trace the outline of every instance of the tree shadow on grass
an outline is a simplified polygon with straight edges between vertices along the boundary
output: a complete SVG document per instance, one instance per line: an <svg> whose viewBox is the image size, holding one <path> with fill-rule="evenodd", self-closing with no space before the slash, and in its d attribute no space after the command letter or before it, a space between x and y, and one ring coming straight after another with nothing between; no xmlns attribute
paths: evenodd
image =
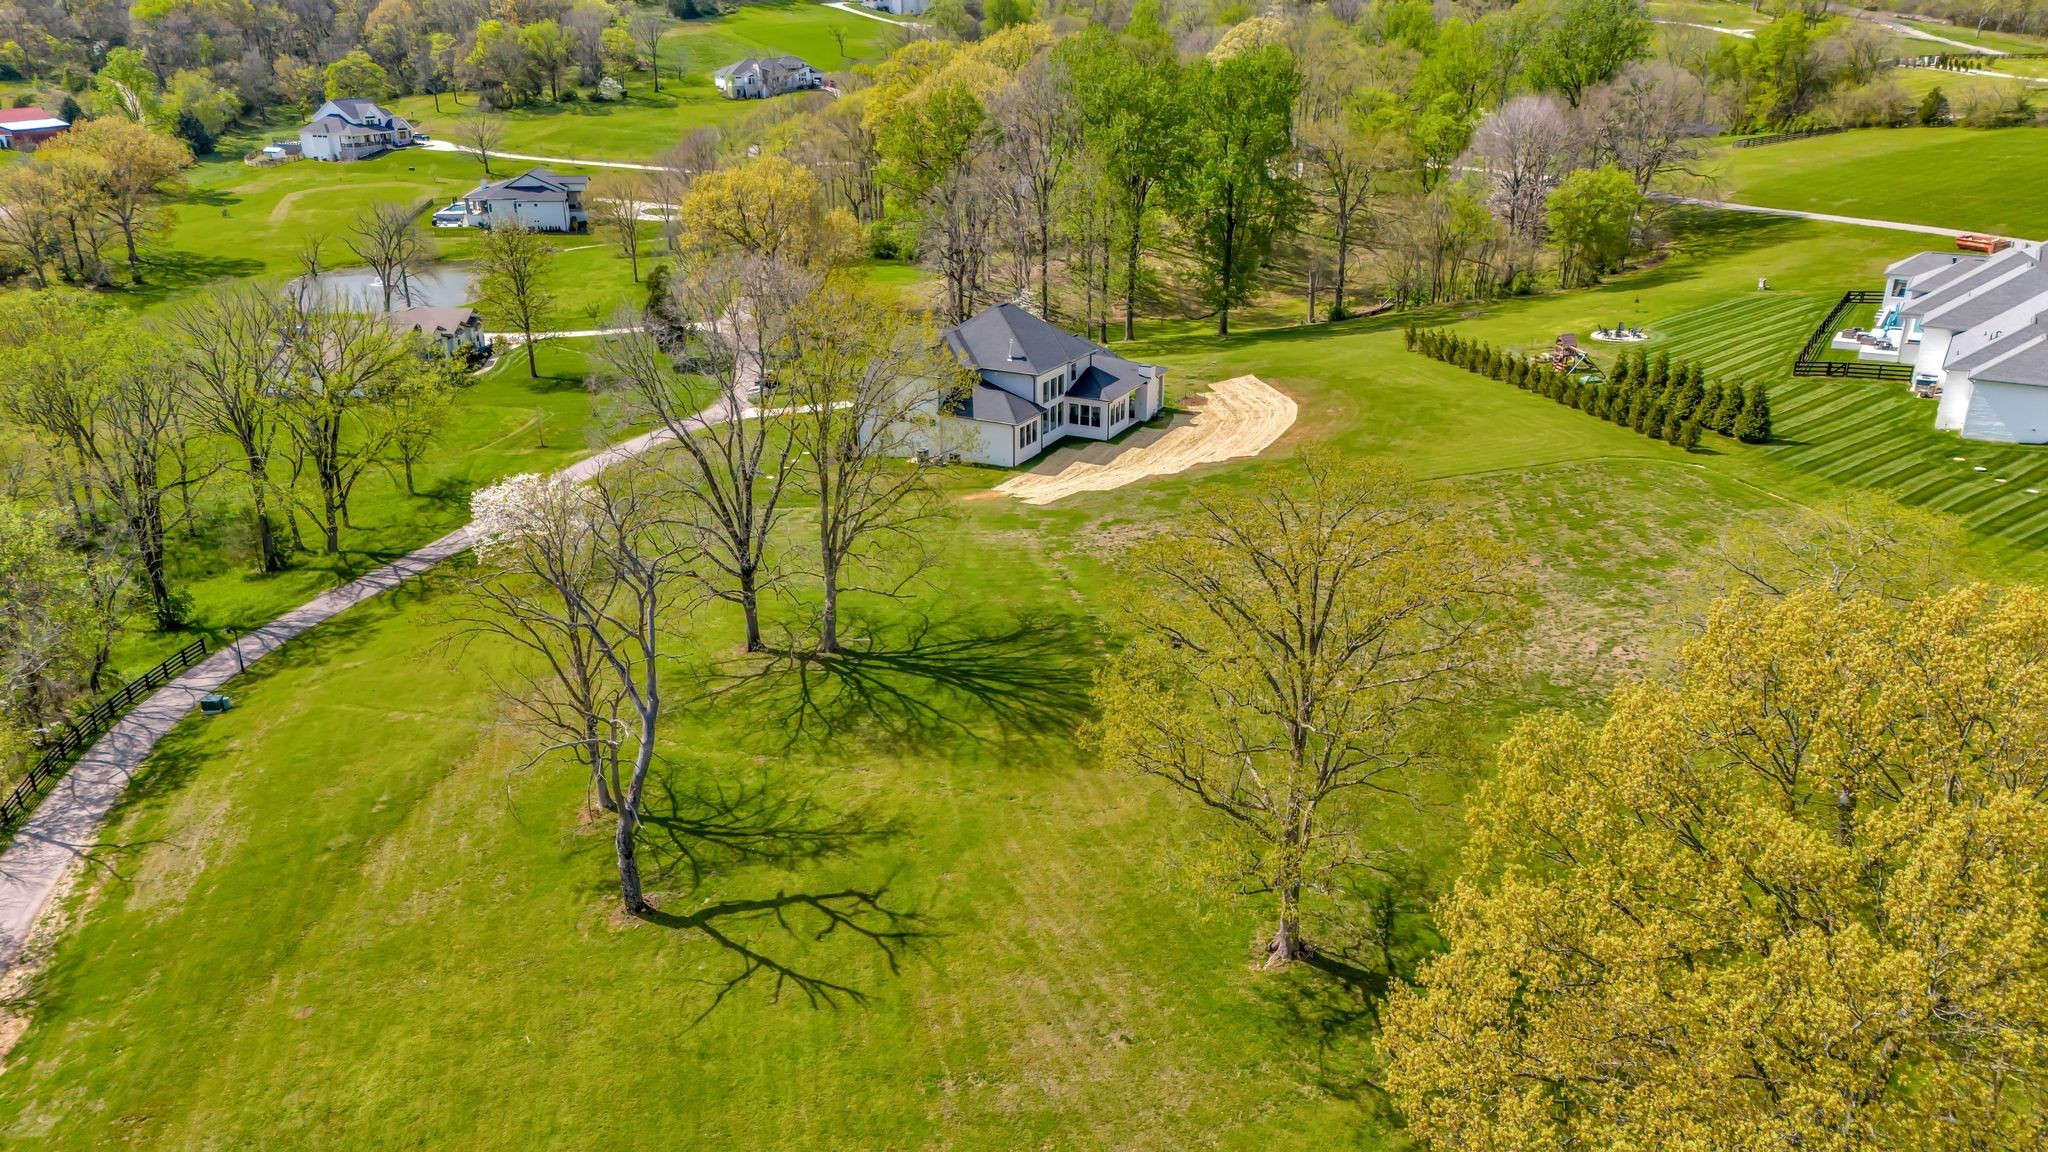
<svg viewBox="0 0 2048 1152"><path fill-rule="evenodd" d="M183 250L158 250L150 253L142 260L137 270L140 280L123 291L134 299L154 304L201 285L228 279L241 279L261 275L265 266L260 260L244 257L209 256Z"/></svg>
<svg viewBox="0 0 2048 1152"><path fill-rule="evenodd" d="M755 863L787 868L845 856L862 848L886 842L902 832L899 824L866 805L843 807L823 802L800 772L778 764L751 778L726 780L701 779L679 780L675 773L653 774L643 804L641 849L650 855L649 877L658 884L674 879L693 890L721 865Z"/></svg>
<svg viewBox="0 0 2048 1152"><path fill-rule="evenodd" d="M866 1005L872 997L847 974L846 964L824 960L809 964L772 951L763 941L777 937L800 948L836 938L850 938L867 945L893 978L922 942L932 937L916 911L892 906L887 883L870 888L850 887L814 892L778 891L771 897L723 900L684 914L655 910L642 917L650 923L695 933L732 955L736 967L723 978L708 981L713 990L710 1001L694 1020L700 1023L714 1013L732 993L755 981L767 982L770 1000L778 1002L786 994L800 994L812 1008L837 1008L843 1004Z"/></svg>
<svg viewBox="0 0 2048 1152"><path fill-rule="evenodd" d="M1002 746L1013 759L1043 756L1047 745L1065 746L1079 719L1088 714L1094 635L1075 617L1038 613L1004 619L981 615L933 616L921 613L895 624L870 629L850 620L847 632L864 634L865 639L834 655L784 645L759 670L725 677L705 699L713 707L731 693L742 692L770 722L758 726L757 735L778 743L780 753L802 745L823 747L858 736L898 747L940 747L960 743Z"/></svg>
<svg viewBox="0 0 2048 1152"><path fill-rule="evenodd" d="M935 932L917 907L893 894L891 883L780 884L770 896L747 896L744 880L727 880L709 903L684 911L685 902L715 875L744 878L755 864L785 875L885 844L903 833L902 825L865 804L839 805L820 798L812 778L785 764L772 764L742 778L694 779L669 769L653 773L643 805L639 849L653 910L640 917L644 922L696 935L729 956L730 964L708 980L710 999L695 1019L700 1023L745 985L763 984L771 1001L798 994L813 1009L865 1005L871 993L853 973L861 971L859 956L824 946L850 939L892 978ZM610 835L585 840L588 851L610 855Z"/></svg>

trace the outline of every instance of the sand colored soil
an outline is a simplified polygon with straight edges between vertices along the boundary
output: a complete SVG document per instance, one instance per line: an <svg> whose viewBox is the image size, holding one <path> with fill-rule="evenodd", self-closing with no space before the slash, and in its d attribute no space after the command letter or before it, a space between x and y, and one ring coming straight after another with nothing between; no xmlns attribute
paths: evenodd
<svg viewBox="0 0 2048 1152"><path fill-rule="evenodd" d="M1019 474L996 486L994 490L1040 506L1077 493L1112 490L1147 478L1178 473L1199 465L1257 455L1284 434L1297 419L1296 402L1252 375L1217 382L1208 392L1190 401L1196 409L1193 419L1177 424L1149 442L1089 446L1090 455L1108 447L1115 454L1103 462L1075 461L1051 474Z"/></svg>

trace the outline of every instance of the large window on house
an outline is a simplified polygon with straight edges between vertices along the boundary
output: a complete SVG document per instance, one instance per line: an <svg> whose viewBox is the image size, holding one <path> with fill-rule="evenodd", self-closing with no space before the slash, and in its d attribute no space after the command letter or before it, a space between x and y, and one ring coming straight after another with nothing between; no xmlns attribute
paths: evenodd
<svg viewBox="0 0 2048 1152"><path fill-rule="evenodd" d="M1098 428L1102 426L1102 408L1094 405L1071 403L1067 406L1069 421L1076 426Z"/></svg>

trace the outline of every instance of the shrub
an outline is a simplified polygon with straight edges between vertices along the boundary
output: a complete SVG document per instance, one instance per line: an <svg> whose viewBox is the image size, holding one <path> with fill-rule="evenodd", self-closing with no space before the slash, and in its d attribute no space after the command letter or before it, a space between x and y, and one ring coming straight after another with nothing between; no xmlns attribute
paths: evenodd
<svg viewBox="0 0 2048 1152"><path fill-rule="evenodd" d="M1938 86L1931 89L1921 100L1916 111L1916 119L1921 126L1934 126L1947 123L1950 113L1949 104L1943 90Z"/></svg>
<svg viewBox="0 0 2048 1152"><path fill-rule="evenodd" d="M1752 384L1744 394L1740 411L1734 423L1734 437L1743 443L1766 443L1771 438L1771 424L1767 394L1762 384Z"/></svg>
<svg viewBox="0 0 2048 1152"><path fill-rule="evenodd" d="M1690 452L1697 448L1701 433L1701 425L1697 419L1690 419L1683 422L1678 431L1678 437L1675 442L1678 447L1685 451Z"/></svg>

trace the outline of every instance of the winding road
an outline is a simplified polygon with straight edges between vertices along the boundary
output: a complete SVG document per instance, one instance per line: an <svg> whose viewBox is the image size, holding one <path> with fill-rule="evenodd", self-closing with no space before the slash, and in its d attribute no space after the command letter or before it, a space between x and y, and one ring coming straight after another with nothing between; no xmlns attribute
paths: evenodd
<svg viewBox="0 0 2048 1152"><path fill-rule="evenodd" d="M1952 238L1967 233L1984 233L1982 229L1953 228L1871 218L1847 216L1801 210L1769 207L1719 200L1652 192L1652 197L1661 201L1735 212L1797 218L1830 223L1934 235Z"/></svg>
<svg viewBox="0 0 2048 1152"><path fill-rule="evenodd" d="M424 573L469 548L471 531L466 525L358 579L328 591L240 638L237 644L219 650L143 700L88 749L21 826L0 856L0 973L17 962L42 913L92 858L109 814L155 745L192 711L202 696L227 686L245 664L253 664L310 628ZM616 444L559 471L572 480L589 479L616 463L644 454L669 435L657 430ZM707 409L695 419L711 418L716 409Z"/></svg>

